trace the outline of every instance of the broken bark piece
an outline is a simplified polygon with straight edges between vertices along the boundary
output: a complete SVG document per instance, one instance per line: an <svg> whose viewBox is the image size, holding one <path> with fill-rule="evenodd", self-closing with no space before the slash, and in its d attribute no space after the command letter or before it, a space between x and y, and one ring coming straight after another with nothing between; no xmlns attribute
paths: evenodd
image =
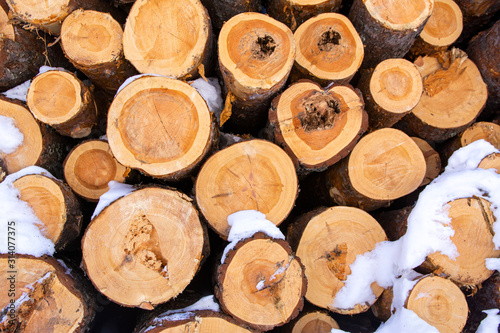
<svg viewBox="0 0 500 333"><path fill-rule="evenodd" d="M458 5L452 0L435 0L434 8L432 14L425 25L422 31L415 41L409 52L410 56L414 59L419 56L432 55L439 53L440 51L444 51L458 39L462 32L463 26L463 18L462 13Z"/></svg>
<svg viewBox="0 0 500 333"><path fill-rule="evenodd" d="M199 0L138 0L133 5L128 16L123 35L123 47L125 56L140 73L153 73L180 79L191 79L199 77L199 67L209 68L212 39L211 23L207 11Z"/></svg>
<svg viewBox="0 0 500 333"><path fill-rule="evenodd" d="M23 135L23 143L13 152L8 154L0 153L0 156L4 161L6 165L8 174L16 172L28 166L36 165L46 169L57 177L60 177L61 172L61 163L66 155L67 149L61 137L56 133L45 125L40 125L23 103L0 96L0 115L13 119L15 125Z"/></svg>
<svg viewBox="0 0 500 333"><path fill-rule="evenodd" d="M293 84L280 95L274 99L269 112L269 122L266 130L271 140L281 146L293 160L299 174L315 171L323 171L329 166L337 162L351 151L362 134L366 131L368 119L367 115L363 108L363 100L359 93L351 87L336 85L328 89L323 89L316 83L309 81L302 81Z"/></svg>
<svg viewBox="0 0 500 333"><path fill-rule="evenodd" d="M371 0L355 0L349 12L349 18L359 34L365 47L365 56L362 67L367 68L373 68L380 62L386 59L393 58L401 58L409 51L417 36L419 35L428 19L432 13L434 5L434 0L409 0L393 1Z"/></svg>
<svg viewBox="0 0 500 333"><path fill-rule="evenodd" d="M391 127L405 115L411 111L416 106L420 99L423 91L422 77L414 64L404 59L388 59L379 63L373 71L365 71L359 80L358 87L363 94L365 101L365 108L369 117L369 124L370 130L373 130L385 127Z"/></svg>
<svg viewBox="0 0 500 333"><path fill-rule="evenodd" d="M366 311L372 304L358 304L352 309L342 309L334 306L335 294L344 286L344 282L350 273L350 266L358 256L374 249L377 243L387 240L385 233L376 220L363 210L352 207L332 207L330 208L321 208L304 215L289 227L287 237L304 265L308 284L306 299L313 304L337 313L352 315ZM372 290L376 299L384 289L374 283Z"/></svg>
<svg viewBox="0 0 500 333"><path fill-rule="evenodd" d="M219 66L226 86L233 97L231 101L232 107L231 115L226 125L240 132L247 133L253 129L260 128L265 124L270 101L274 96L285 84L294 62L295 54L295 43L293 34L287 26L266 15L258 13L243 13L233 17L223 26L218 39L219 55Z"/></svg>
<svg viewBox="0 0 500 333"><path fill-rule="evenodd" d="M35 174L24 176L14 181L13 185L20 193L20 199L28 204L43 224L40 231L43 235L54 243L56 250L64 249L66 245L79 236L83 218L79 203L77 199L69 186L61 181L43 175Z"/></svg>
<svg viewBox="0 0 500 333"><path fill-rule="evenodd" d="M423 78L424 91L419 102L411 112L401 120L417 136L426 140L437 142L441 142L454 136L463 131L473 123L485 106L487 97L487 88L476 65L470 60L464 52L457 49L452 50L435 57L426 57L417 59L415 63Z"/></svg>
<svg viewBox="0 0 500 333"><path fill-rule="evenodd" d="M491 210L489 202L481 198L464 198L448 202L449 208L448 214L451 220L451 226L455 232L451 239L457 248L458 256L453 259L438 252L433 253L427 256L427 260L422 267L425 270L430 270L436 274L442 274L458 284L462 286L471 286L479 284L491 276L493 271L486 269L485 262L485 258L496 258L500 257L500 250L496 250L493 241L493 232L492 225L495 219Z"/></svg>
<svg viewBox="0 0 500 333"><path fill-rule="evenodd" d="M326 189L331 201L339 205L355 206L369 211L389 205L391 201L409 194L419 187L425 177L426 169L426 163L422 151L411 138L401 131L390 128L384 128L372 132L362 138L354 148L350 155L333 166L323 174L323 185Z"/></svg>
<svg viewBox="0 0 500 333"><path fill-rule="evenodd" d="M74 138L82 138L88 136L96 122L97 116L97 108L92 94L89 87L88 87L72 73L62 70L49 70L49 71L39 74L34 78L29 88L27 95L27 104L30 110L37 119L43 123L47 124L57 130L60 134Z"/></svg>
<svg viewBox="0 0 500 333"><path fill-rule="evenodd" d="M294 205L298 190L298 182L294 166L289 156L275 144L262 140L255 139L234 144L216 153L209 158L202 167L198 175L195 186L196 200L198 206L211 228L224 238L228 236L230 227L226 219L230 214L243 210L257 210L265 214L268 220L278 225L287 217Z"/></svg>
<svg viewBox="0 0 500 333"><path fill-rule="evenodd" d="M215 288L215 294L219 301L223 310L237 320L258 330L269 330L286 323L297 316L302 308L304 302L303 298L306 291L306 280L303 267L299 260L292 252L287 242L283 240L274 239L260 232L251 237L239 241L229 252L217 270L217 280Z"/></svg>
<svg viewBox="0 0 500 333"><path fill-rule="evenodd" d="M123 306L134 307L151 310L160 303L164 303L180 294L190 282L208 254L208 237L195 208L188 197L179 192L158 187L147 187L135 191L113 202L96 216L92 220L86 231L82 241L83 260L82 265L96 289L113 301Z"/></svg>
<svg viewBox="0 0 500 333"><path fill-rule="evenodd" d="M293 31L294 31L307 20L322 13L337 12L341 6L341 0L277 0L275 1L269 1L266 7L268 14L279 21L285 23Z"/></svg>
<svg viewBox="0 0 500 333"><path fill-rule="evenodd" d="M121 26L110 14L89 10L78 9L73 12L64 20L61 30L61 46L66 56L76 68L83 72L95 84L109 91L115 92L124 83L127 78L137 74L136 70L124 57L122 41L123 37L123 31Z"/></svg>
<svg viewBox="0 0 500 333"><path fill-rule="evenodd" d="M457 333L461 332L466 323L468 315L468 306L464 294L459 287L449 280L438 276L423 276L418 281L409 292L406 302L405 307L412 311L425 321L436 328L440 333Z"/></svg>
<svg viewBox="0 0 500 333"><path fill-rule="evenodd" d="M5 332L84 332L88 331L95 314L94 301L89 288L83 284L82 278L78 278L74 273L66 274L66 268L53 258L44 256L39 258L25 255L16 255L14 263L11 258L4 254L0 254L0 265L5 268L0 271L0 278L4 281L0 286L1 295L0 300L0 331Z"/></svg>
<svg viewBox="0 0 500 333"><path fill-rule="evenodd" d="M261 12L262 8L262 0L201 0L203 4L208 10L214 29L216 32L220 31L224 23L234 16L244 12Z"/></svg>
<svg viewBox="0 0 500 333"><path fill-rule="evenodd" d="M188 175L211 149L215 141L217 134L215 118L209 110L205 101L197 91L187 83L169 78L157 76L141 76L133 81L118 92L108 111L107 137L113 154L118 161L125 166L139 170L151 176L163 179L177 180Z"/></svg>
<svg viewBox="0 0 500 333"><path fill-rule="evenodd" d="M411 137L412 139L417 145L421 150L424 156L426 163L426 172L425 177L420 186L424 186L428 184L435 178L440 174L442 165L440 156L438 152L426 141L420 138L416 137Z"/></svg>
<svg viewBox="0 0 500 333"><path fill-rule="evenodd" d="M341 83L348 83L360 67L364 56L364 50L362 41L349 19L341 14L333 13L324 13L308 20L299 26L294 35L296 43L296 56L294 68L292 72L292 79L307 78L319 83L321 86L326 86L332 82Z"/></svg>
<svg viewBox="0 0 500 333"><path fill-rule="evenodd" d="M75 193L89 201L98 201L101 195L109 190L108 183L114 181L124 183L131 170L121 164L115 159L107 142L103 140L89 140L82 143L73 148L66 158L63 165L65 180Z"/></svg>
<svg viewBox="0 0 500 333"><path fill-rule="evenodd" d="M497 173L500 173L500 153L496 153L488 155L479 163L478 168L487 169L495 169Z"/></svg>

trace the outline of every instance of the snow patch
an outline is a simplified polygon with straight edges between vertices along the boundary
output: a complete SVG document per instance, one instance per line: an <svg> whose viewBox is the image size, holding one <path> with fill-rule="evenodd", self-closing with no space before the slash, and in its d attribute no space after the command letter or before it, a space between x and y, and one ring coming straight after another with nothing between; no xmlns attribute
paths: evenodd
<svg viewBox="0 0 500 333"><path fill-rule="evenodd" d="M60 67L42 66L39 69L39 74L42 74L48 71L54 70L57 71L68 71L64 68Z"/></svg>
<svg viewBox="0 0 500 333"><path fill-rule="evenodd" d="M20 192L14 187L13 182L23 176L31 174L41 174L50 178L54 178L47 170L32 165L13 174L8 175L0 185L0 216L0 237L3 241L0 242L0 253L10 253L11 251L18 254L27 254L39 257L45 254L49 255L53 255L54 251L54 243L43 235L41 231L46 227L36 215L28 203L20 199ZM16 246L11 246L13 242ZM14 232L15 236L10 232Z"/></svg>
<svg viewBox="0 0 500 333"><path fill-rule="evenodd" d="M439 331L433 326L429 324L418 316L416 313L410 310L403 307L399 309L384 323L380 325L376 332L377 333L388 333L401 332L424 333L439 333Z"/></svg>
<svg viewBox="0 0 500 333"><path fill-rule="evenodd" d="M5 154L9 154L14 152L22 143L24 139L24 136L15 125L14 119L4 116L0 116L0 152Z"/></svg>
<svg viewBox="0 0 500 333"><path fill-rule="evenodd" d="M28 80L23 83L2 93L3 95L7 97L7 98L20 100L26 103L27 101L27 93L31 83L31 80Z"/></svg>
<svg viewBox="0 0 500 333"><path fill-rule="evenodd" d="M500 310L498 309L492 309L488 310L484 310L483 312L487 314L486 318L482 320L476 332L477 333L494 333L498 332L498 328L500 324L500 316L499 314Z"/></svg>
<svg viewBox="0 0 500 333"><path fill-rule="evenodd" d="M263 232L269 236L276 239L285 239L285 237L276 225L270 221L266 219L265 214L255 210L243 210L232 214L227 217L228 224L231 228L227 239L230 243L226 247L221 258L221 264L224 263L227 253L241 240L252 237L256 232Z"/></svg>
<svg viewBox="0 0 500 333"><path fill-rule="evenodd" d="M224 107L224 101L221 95L221 88L219 82L217 78L207 78L207 82L204 78L200 78L193 81L188 81L188 83L198 91L209 107L210 111L214 113L217 119L218 123L220 123L220 115Z"/></svg>
<svg viewBox="0 0 500 333"><path fill-rule="evenodd" d="M115 181L110 181L108 184L109 189L107 192L100 196L99 201L97 205L91 218L91 220L95 218L103 209L110 205L114 201L131 193L136 189L131 185L126 184Z"/></svg>

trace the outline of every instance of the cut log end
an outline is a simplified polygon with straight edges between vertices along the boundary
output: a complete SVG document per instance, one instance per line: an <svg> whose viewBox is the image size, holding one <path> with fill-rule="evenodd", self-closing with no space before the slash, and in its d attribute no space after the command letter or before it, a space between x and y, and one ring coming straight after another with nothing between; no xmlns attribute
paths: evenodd
<svg viewBox="0 0 500 333"><path fill-rule="evenodd" d="M42 29L52 34L58 35L60 33L61 23L69 13L75 9L75 1L63 0L55 0L51 1L49 6L46 2L44 2L25 0L6 0L7 3L14 17L20 20Z"/></svg>
<svg viewBox="0 0 500 333"><path fill-rule="evenodd" d="M227 222L227 217L231 214L241 210L257 210L265 214L268 220L278 225L286 218L293 207L298 191L298 183L295 168L289 156L277 146L264 140L250 140L243 142L237 143L211 156L203 166L197 178L195 189L198 206L211 227L225 239L228 235L230 227Z"/></svg>
<svg viewBox="0 0 500 333"><path fill-rule="evenodd" d="M93 201L99 200L100 196L109 190L108 183L111 181L124 182L130 170L121 164L115 159L107 142L100 140L93 140L84 142L76 147L69 153L64 162L64 177L69 186L79 195L88 200Z"/></svg>
<svg viewBox="0 0 500 333"><path fill-rule="evenodd" d="M478 168L489 169L495 169L497 173L500 173L500 153L495 153L487 156L482 160L478 166Z"/></svg>
<svg viewBox="0 0 500 333"><path fill-rule="evenodd" d="M340 329L336 321L326 313L319 311L313 311L315 312L310 312L302 316L297 320L292 329L291 333L322 333L331 332L333 328Z"/></svg>
<svg viewBox="0 0 500 333"><path fill-rule="evenodd" d="M424 42L436 47L448 46L454 43L462 33L463 25L462 13L458 5L452 0L436 0L432 14L425 25L420 35L420 37Z"/></svg>
<svg viewBox="0 0 500 333"><path fill-rule="evenodd" d="M425 23L433 11L434 5L434 1L430 0L413 0L395 1L387 2L383 0L365 0L364 3L371 16L379 22L379 24L387 28L395 30L402 30L417 29Z"/></svg>

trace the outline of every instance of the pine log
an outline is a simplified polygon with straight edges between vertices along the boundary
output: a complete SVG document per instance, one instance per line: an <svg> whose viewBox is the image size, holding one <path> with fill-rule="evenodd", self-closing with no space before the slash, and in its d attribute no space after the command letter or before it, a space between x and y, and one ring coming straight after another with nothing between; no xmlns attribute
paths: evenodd
<svg viewBox="0 0 500 333"><path fill-rule="evenodd" d="M121 26L110 14L89 10L85 10L80 9L74 11L64 20L61 30L61 46L66 56L74 66L91 79L93 83L109 91L114 92L124 83L127 78L137 74L136 70L124 57L122 41L123 37L123 31Z"/></svg>
<svg viewBox="0 0 500 333"><path fill-rule="evenodd" d="M333 207L329 208L319 208L302 216L288 228L287 238L304 265L308 284L306 298L310 303L337 313L353 315L367 310L372 304L357 304L353 309L342 309L334 306L335 294L344 286L344 282L350 273L350 266L355 260L357 255L373 250L377 243L387 240L385 233L377 221L368 214L360 209L352 207ZM371 287L376 298L384 290L375 284Z"/></svg>
<svg viewBox="0 0 500 333"><path fill-rule="evenodd" d="M258 13L243 13L233 17L223 26L218 39L219 64L225 85L229 91L228 98L231 103L231 114L227 126L240 132L246 132L262 127L265 123L270 102L279 90L284 86L293 65L295 57L295 42L291 30L283 24L265 15Z"/></svg>
<svg viewBox="0 0 500 333"><path fill-rule="evenodd" d="M74 138L82 138L88 136L96 122L97 114L97 108L93 96L89 87L88 87L72 73L62 70L49 70L49 71L39 74L34 78L29 88L27 95L27 104L30 110L37 119L41 122L49 125L58 131L60 134Z"/></svg>
<svg viewBox="0 0 500 333"><path fill-rule="evenodd" d="M452 0L435 0L435 3L433 11L429 19L425 25L422 31L410 49L409 54L412 59L416 59L419 56L434 55L445 50L457 40L461 34L463 29L463 18L462 13L458 5Z"/></svg>
<svg viewBox="0 0 500 333"><path fill-rule="evenodd" d="M388 320L393 314L392 305L394 296L393 292L393 288L392 286L385 289L374 304L370 308L370 309L376 318L384 322Z"/></svg>
<svg viewBox="0 0 500 333"><path fill-rule="evenodd" d="M309 19L322 13L336 12L340 9L342 0L278 0L274 1L268 1L266 8L269 15L277 20L286 24L293 32L302 24Z"/></svg>
<svg viewBox="0 0 500 333"><path fill-rule="evenodd" d="M435 57L426 57L417 59L415 63L423 78L424 92L419 102L413 110L400 121L406 125L415 135L428 141L441 142L462 132L473 123L485 106L487 97L487 88L476 65L470 60L464 52L457 49L455 49Z"/></svg>
<svg viewBox="0 0 500 333"><path fill-rule="evenodd" d="M462 11L463 15L463 21L464 29L459 41L467 41L471 37L475 35L482 30L485 25L489 23L494 16L500 9L500 3L496 0L455 0Z"/></svg>
<svg viewBox="0 0 500 333"><path fill-rule="evenodd" d="M380 224L386 233L387 236L390 241L395 241L402 237L406 233L407 229L407 220L414 206L408 206L403 208L395 210L385 210L378 213L374 213L374 217Z"/></svg>
<svg viewBox="0 0 500 333"><path fill-rule="evenodd" d="M212 32L210 19L207 11L199 0L138 0L132 6L124 29L123 40L123 47L125 56L135 67L141 73L153 73L181 79L190 79L198 77L199 73L203 74L201 67L205 69L211 68L210 64L212 43Z"/></svg>
<svg viewBox="0 0 500 333"><path fill-rule="evenodd" d="M335 320L324 311L318 311L306 312L302 311L299 318L298 318L291 323L283 326L282 332L301 333L328 333L332 331L332 329L339 329L339 326Z"/></svg>
<svg viewBox="0 0 500 333"><path fill-rule="evenodd" d="M135 191L113 202L95 217L91 221L82 240L82 248L83 254L82 265L97 290L116 303L129 307L137 307L148 310L175 297L184 290L200 267L209 250L207 232L198 217L198 213L188 197L179 192L158 187L147 187Z"/></svg>
<svg viewBox="0 0 500 333"><path fill-rule="evenodd" d="M323 187L326 191L331 202L340 205L354 206L369 211L389 205L391 201L409 194L419 187L425 177L426 169L426 163L422 151L411 138L399 130L388 128L384 128L375 131L363 137L354 148L351 154L322 174Z"/></svg>
<svg viewBox="0 0 500 333"><path fill-rule="evenodd" d="M75 193L89 201L98 201L101 195L109 190L108 184L110 181L125 182L131 170L118 162L114 157L107 141L101 140L89 140L81 143L73 148L66 158L63 164L64 170L64 178L68 184Z"/></svg>
<svg viewBox="0 0 500 333"><path fill-rule="evenodd" d="M422 78L416 66L404 59L388 59L379 63L374 70L368 70L363 72L358 83L358 87L361 91L365 99L365 108L369 116L369 129L373 130L385 127L391 127L405 115L411 111L416 106L420 99L423 91Z"/></svg>
<svg viewBox="0 0 500 333"><path fill-rule="evenodd" d="M365 68L373 68L380 62L386 59L393 58L401 58L409 51L417 36L419 35L428 19L432 13L434 5L434 0L407 0L391 1L369 0L354 0L354 1L349 13L349 18L358 32L365 46L365 58L362 66Z"/></svg>
<svg viewBox="0 0 500 333"><path fill-rule="evenodd" d="M220 31L224 23L234 16L244 12L261 12L262 8L262 0L201 0L203 4L207 9L210 15L212 22L213 27L216 32Z"/></svg>
<svg viewBox="0 0 500 333"><path fill-rule="evenodd" d="M441 147L440 152L443 160L447 161L452 154L457 150L468 145L473 142L482 139L492 144L495 148L500 149L500 125L490 122L476 122L460 134L453 138L445 142Z"/></svg>
<svg viewBox="0 0 500 333"><path fill-rule="evenodd" d="M310 81L302 81L291 85L280 95L273 100L269 113L269 121L266 131L270 139L282 147L292 159L300 175L312 171L323 171L347 155L367 128L368 117L363 109L363 101L360 93L349 86L336 85L328 89L323 89L317 84Z"/></svg>
<svg viewBox="0 0 500 333"><path fill-rule="evenodd" d="M491 28L480 33L471 40L467 49L467 52L470 58L477 66L481 74L484 81L488 87L488 102L491 103L496 104L496 113L499 114L498 108L500 108L500 21L497 21ZM498 2L497 6L500 10L500 2Z"/></svg>
<svg viewBox="0 0 500 333"><path fill-rule="evenodd" d="M440 174L442 166L440 156L438 152L426 141L420 138L416 137L411 137L412 139L417 145L421 150L424 156L426 163L426 173L424 179L420 185L420 186L424 186L428 184Z"/></svg>
<svg viewBox="0 0 500 333"><path fill-rule="evenodd" d="M188 175L211 149L216 139L217 133L215 120L206 103L199 93L187 83L181 81L159 76L141 76L133 81L118 92L109 109L108 114L107 135L112 152L116 159L125 166L137 169L151 176L163 179L177 180Z"/></svg>
<svg viewBox="0 0 500 333"><path fill-rule="evenodd" d="M42 175L36 174L24 176L13 182L13 186L20 192L20 199L28 203L42 223L41 230L42 234L53 242L57 251L63 249L80 234L83 217L78 200L68 185L59 180Z"/></svg>
<svg viewBox="0 0 500 333"><path fill-rule="evenodd" d="M495 153L487 156L479 163L478 168L489 169L495 169L497 173L500 173L500 153Z"/></svg>
<svg viewBox="0 0 500 333"><path fill-rule="evenodd" d="M199 208L211 228L223 238L228 236L230 227L227 222L227 217L231 214L241 210L257 210L265 214L268 220L278 225L287 217L294 205L298 190L298 183L294 166L289 156L277 146L267 141L255 139L234 144L216 153L209 158L200 170L195 185L196 201Z"/></svg>
<svg viewBox="0 0 500 333"><path fill-rule="evenodd" d="M39 166L46 169L58 178L62 178L61 164L68 150L66 145L61 137L46 125L39 124L24 104L19 101L10 99L0 96L0 115L13 119L15 125L24 137L22 144L13 152L9 154L5 154L0 152L0 156L5 162L8 174L16 172L26 167L34 165Z"/></svg>
<svg viewBox="0 0 500 333"><path fill-rule="evenodd" d="M0 309L0 331L5 332L87 332L95 314L95 301L89 289L84 285L82 280L72 272L68 274L66 268L53 258L49 257L35 257L24 255L18 255L13 259L5 254L0 254L0 265L5 268L0 271L0 278L4 281L0 285Z"/></svg>
<svg viewBox="0 0 500 333"><path fill-rule="evenodd" d="M307 78L319 83L320 85L325 86L332 82L341 83L348 83L354 75L361 65L364 55L364 50L362 41L349 19L341 14L331 13L325 13L312 18L301 24L294 34L296 45L296 57L294 67L292 71L291 77L294 82L298 78Z"/></svg>
<svg viewBox="0 0 500 333"><path fill-rule="evenodd" d="M223 310L240 322L258 330L266 331L286 323L297 316L301 310L304 302L303 298L306 291L306 278L304 274L304 269L298 258L293 253L287 242L283 240L274 239L260 232L251 237L239 241L227 254L217 271L217 277L215 289L215 294L219 301Z"/></svg>

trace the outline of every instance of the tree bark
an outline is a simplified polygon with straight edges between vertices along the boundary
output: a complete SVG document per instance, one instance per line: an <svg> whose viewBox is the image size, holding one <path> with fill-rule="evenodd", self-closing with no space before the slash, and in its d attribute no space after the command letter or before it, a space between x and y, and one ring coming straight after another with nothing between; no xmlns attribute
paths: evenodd
<svg viewBox="0 0 500 333"><path fill-rule="evenodd" d="M409 52L410 58L414 60L419 56L432 56L444 51L458 39L463 30L463 18L462 13L458 5L452 0L436 0L432 14L412 46Z"/></svg>
<svg viewBox="0 0 500 333"><path fill-rule="evenodd" d="M469 301L470 315L466 326L464 330L465 333L471 333L476 332L479 325L486 315L481 311L492 309L500 309L500 274L497 270L490 278L483 282L477 292L468 299Z"/></svg>
<svg viewBox="0 0 500 333"><path fill-rule="evenodd" d="M7 269L0 270L0 277L4 282L0 286L1 293L0 300L0 306L3 310L0 314L0 331L9 332L87 332L95 314L95 302L90 290L84 283L82 278L78 276L73 272L67 273L66 269L54 258L45 256L40 258L24 255L17 255L14 262L5 254L0 254L0 264ZM15 295L11 298L7 298L10 292L9 288L13 289ZM15 266L15 274L6 268ZM14 288L9 281L14 276ZM17 303L9 303L14 298ZM14 318L8 315L14 313Z"/></svg>
<svg viewBox="0 0 500 333"><path fill-rule="evenodd" d="M101 140L89 140L81 143L73 148L73 149L67 156L63 164L65 180L75 193L89 201L98 201L101 195L109 190L108 184L111 180L123 183L128 179L131 169L120 164L114 157L107 141Z"/></svg>
<svg viewBox="0 0 500 333"><path fill-rule="evenodd" d="M284 0L278 0L274 1L268 1L266 8L269 15L277 20L286 24L293 32L303 23L309 19L321 13L336 12L340 9L341 4L341 0Z"/></svg>
<svg viewBox="0 0 500 333"><path fill-rule="evenodd" d="M463 15L463 23L464 27L462 35L460 37L459 42L463 42L480 32L483 28L494 16L500 9L500 3L495 0L457 0L455 1L462 11Z"/></svg>
<svg viewBox="0 0 500 333"><path fill-rule="evenodd" d="M7 175L7 168L4 159L0 157L0 182L2 182L5 178Z"/></svg>
<svg viewBox="0 0 500 333"><path fill-rule="evenodd" d="M97 290L116 303L129 307L137 307L148 310L175 297L184 290L194 276L209 253L208 236L195 208L188 197L179 192L158 187L147 187L135 191L113 202L91 221L82 240L82 248L83 254L82 265Z"/></svg>
<svg viewBox="0 0 500 333"><path fill-rule="evenodd" d="M386 59L393 58L401 58L408 52L415 40L422 30L433 10L434 1L430 0L422 0L414 1L410 0L398 1L393 1L381 4L378 0L355 0L349 12L349 18L358 32L365 46L365 56L362 67L367 68L373 68L380 62Z"/></svg>
<svg viewBox="0 0 500 333"><path fill-rule="evenodd" d="M385 128L373 132L362 138L354 148L351 154L322 174L322 185L328 194L332 203L358 207L367 211L390 205L391 201L409 194L419 187L425 177L426 165L423 153L413 140L401 131L395 129Z"/></svg>
<svg viewBox="0 0 500 333"><path fill-rule="evenodd" d="M328 89L323 89L317 84L310 81L302 81L291 85L280 95L273 100L269 113L269 121L266 131L270 139L282 147L292 159L299 174L303 175L311 171L323 171L347 155L367 128L368 117L363 109L363 100L359 92L350 86L344 86L336 85Z"/></svg>
<svg viewBox="0 0 500 333"><path fill-rule="evenodd" d="M333 305L335 300L336 294L344 285L345 281L350 273L350 266L357 256L374 249L377 243L387 240L385 233L376 220L360 209L352 207L332 207L330 208L319 208L302 216L293 224L288 229L287 237L304 265L308 284L306 298L310 303L337 313L352 315L367 311L371 304L357 304L353 309L346 309L338 308ZM375 284L372 288L375 297L379 296L384 289Z"/></svg>
<svg viewBox="0 0 500 333"><path fill-rule="evenodd" d="M82 138L88 136L96 122L97 116L97 108L92 94L89 87L88 87L72 73L62 70L51 70L46 72L39 74L34 78L29 88L27 95L27 104L30 110L37 119L41 122L49 125L59 132L60 134L74 138Z"/></svg>
<svg viewBox="0 0 500 333"><path fill-rule="evenodd" d="M196 200L198 206L211 228L223 238L227 238L230 227L227 222L227 217L231 214L241 210L257 210L265 214L267 219L277 225L283 222L293 208L298 191L298 183L294 166L289 156L277 146L267 141L255 139L234 144L212 155L202 167L198 175L195 186Z"/></svg>
<svg viewBox="0 0 500 333"><path fill-rule="evenodd" d="M244 12L261 12L262 8L262 0L201 0L203 4L208 10L215 31L218 32L220 31L224 23L228 21L232 17Z"/></svg>
<svg viewBox="0 0 500 333"><path fill-rule="evenodd" d="M137 0L131 8L124 30L123 39L123 47L125 56L140 73L153 73L180 79L194 79L210 68L212 41L212 31L210 19L208 13L199 0L170 0L166 1L158 0Z"/></svg>
<svg viewBox="0 0 500 333"><path fill-rule="evenodd" d="M361 91L365 99L365 108L368 114L369 124L370 131L386 127L391 127L416 106L420 99L423 91L422 78L416 66L404 59L387 59L378 64L374 70L363 71L357 86Z"/></svg>
<svg viewBox="0 0 500 333"><path fill-rule="evenodd" d="M284 86L292 68L295 56L295 43L291 30L283 24L265 15L258 13L242 13L230 19L223 27L220 33L218 42L219 50L219 64L225 85L230 93L231 115L225 127L237 133L245 133L262 127L265 123L270 102L279 90Z"/></svg>
<svg viewBox="0 0 500 333"><path fill-rule="evenodd" d="M107 135L112 152L116 159L125 166L139 170L153 177L169 180L178 180L188 175L210 151L216 141L217 134L215 118L208 108L207 104L196 90L185 82L164 77L152 76L142 76L133 81L118 92L108 111L108 120Z"/></svg>
<svg viewBox="0 0 500 333"><path fill-rule="evenodd" d="M306 291L306 278L304 274L304 269L300 261L292 252L286 241L274 239L260 232L251 237L239 241L229 252L217 270L217 280L215 288L215 293L224 311L240 322L258 330L265 331L284 324L296 317L301 310L304 302L303 298Z"/></svg>
<svg viewBox="0 0 500 333"><path fill-rule="evenodd" d="M323 13L302 23L294 34L297 53L293 70L291 76L292 81L302 78L310 79L325 87L332 82L339 83L348 83L360 67L364 56L363 44L359 36L351 22L344 15L333 13Z"/></svg>
<svg viewBox="0 0 500 333"><path fill-rule="evenodd" d="M121 26L110 14L88 10L79 9L74 11L64 20L61 30L61 46L64 52L73 65L91 79L93 83L111 92L116 92L120 86L124 83L127 78L137 74L136 70L124 57L122 41L123 33Z"/></svg>
<svg viewBox="0 0 500 333"><path fill-rule="evenodd" d="M485 106L487 97L487 88L476 65L468 59L465 53L457 49L454 49L438 57L426 57L417 59L415 63L423 78L424 93L416 107L406 116L401 120L415 135L428 141L441 142L462 132L473 123Z"/></svg>

